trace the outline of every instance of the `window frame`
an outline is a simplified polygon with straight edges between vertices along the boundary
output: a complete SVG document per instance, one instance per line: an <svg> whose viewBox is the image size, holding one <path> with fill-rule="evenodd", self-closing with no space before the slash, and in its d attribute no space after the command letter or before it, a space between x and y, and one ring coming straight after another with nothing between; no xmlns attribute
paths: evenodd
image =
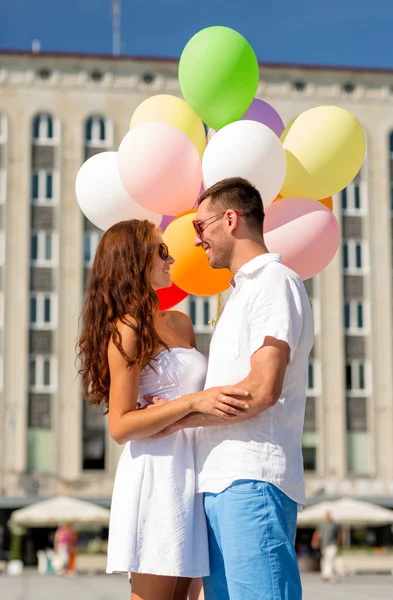
<svg viewBox="0 0 393 600"><path fill-rule="evenodd" d="M58 323L58 301L57 294L53 292L30 292L29 313L29 325L31 330L56 330ZM49 322L45 322L45 302L48 298L50 302L50 314L51 318ZM32 319L31 308L31 303L34 298L36 301L36 312L37 318L34 323Z"/></svg>
<svg viewBox="0 0 393 600"><path fill-rule="evenodd" d="M351 335L363 335L367 334L369 327L369 315L368 306L367 302L363 299L351 299L349 300L345 300L344 305L344 327L346 334ZM362 327L359 327L358 322L358 309L360 305L362 308L362 317L363 323ZM347 327L346 316L347 308L348 306L349 318L349 323Z"/></svg>
<svg viewBox="0 0 393 600"><path fill-rule="evenodd" d="M114 139L113 132L113 121L99 114L94 114L87 117L85 121L84 138L85 147L102 148L112 148ZM97 136L93 134L100 131L102 127L104 130L104 139L101 139L100 132ZM89 123L91 123L91 139L88 139L88 133Z"/></svg>
<svg viewBox="0 0 393 600"><path fill-rule="evenodd" d="M369 365L366 360L355 359L346 360L345 367L345 388L347 396L363 396L367 395L371 392L370 387L371 376ZM361 365L363 368L364 387L360 387L360 379L361 381L360 370ZM347 374L348 366L351 370L351 387L348 387L348 379Z"/></svg>
<svg viewBox="0 0 393 600"><path fill-rule="evenodd" d="M31 230L30 235L30 261L32 266L41 267L55 267L58 263L59 246L58 239L58 232L51 230ZM51 258L45 258L46 250L46 241L49 236L51 239ZM33 254L32 250L33 244L33 237L37 235L37 258L33 258Z"/></svg>
<svg viewBox="0 0 393 600"><path fill-rule="evenodd" d="M52 393L56 392L58 383L57 378L58 378L57 369L57 356L46 354L33 354L29 356L28 365L28 386L30 392L43 393ZM50 376L50 380L49 384L45 384L45 367L46 361L49 361ZM35 361L35 379L34 383L31 383L30 371L32 362Z"/></svg>
<svg viewBox="0 0 393 600"><path fill-rule="evenodd" d="M35 145L51 146L58 145L60 141L60 127L59 120L50 113L43 112L35 115L32 120L32 143ZM37 128L38 136L36 136L36 123L38 119L40 121ZM52 127L52 137L48 136Z"/></svg>
<svg viewBox="0 0 393 600"><path fill-rule="evenodd" d="M31 173L31 204L39 206L54 206L59 203L60 191L60 177L57 169L33 169ZM52 176L52 197L48 197L47 192L48 176ZM34 198L34 191L35 185L34 178L37 177L37 182L38 196Z"/></svg>
<svg viewBox="0 0 393 600"><path fill-rule="evenodd" d="M196 334L204 333L211 334L213 331L213 327L211 322L217 311L217 296L198 296L190 295L188 299L188 313L193 323L194 330ZM208 305L208 313L209 319L206 319L206 305ZM195 313L195 319L193 317ZM215 304L215 307L212 305Z"/></svg>
<svg viewBox="0 0 393 600"><path fill-rule="evenodd" d="M96 251L99 243L102 237L103 233L102 231L95 230L91 231L85 231L83 241L83 260L85 268L91 268L93 264ZM89 238L89 249L90 259L86 261L86 242Z"/></svg>
<svg viewBox="0 0 393 600"><path fill-rule="evenodd" d="M356 275L365 274L368 270L368 247L367 242L363 239L355 239L351 238L343 241L343 251L342 249L343 257L342 266L344 274ZM357 258L357 248L360 247L361 262L361 266L356 266ZM347 250L348 266L345 266L345 247Z"/></svg>
<svg viewBox="0 0 393 600"><path fill-rule="evenodd" d="M343 216L365 216L368 212L368 200L367 195L368 189L366 181L357 181L355 180L348 185L340 194L341 206L341 212ZM356 197L357 193L359 197L360 206L356 208ZM346 207L343 206L344 193L346 198Z"/></svg>

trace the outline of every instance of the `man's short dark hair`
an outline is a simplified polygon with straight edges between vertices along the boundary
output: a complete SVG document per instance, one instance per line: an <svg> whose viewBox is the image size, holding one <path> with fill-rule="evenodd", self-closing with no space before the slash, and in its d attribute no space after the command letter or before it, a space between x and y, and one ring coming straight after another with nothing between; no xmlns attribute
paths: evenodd
<svg viewBox="0 0 393 600"><path fill-rule="evenodd" d="M249 182L245 179L238 177L234 177L221 180L206 190L200 197L198 201L198 206L208 198L211 207L218 210L232 209L243 213L243 217L246 223L251 227L261 232L263 231L264 215L264 209L262 199L258 190Z"/></svg>

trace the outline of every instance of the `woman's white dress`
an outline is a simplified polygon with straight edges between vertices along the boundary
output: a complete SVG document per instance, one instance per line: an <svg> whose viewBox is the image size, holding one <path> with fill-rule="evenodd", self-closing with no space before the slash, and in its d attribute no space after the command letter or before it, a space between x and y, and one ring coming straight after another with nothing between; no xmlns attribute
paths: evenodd
<svg viewBox="0 0 393 600"><path fill-rule="evenodd" d="M207 533L202 494L196 494L195 451L195 429L186 429L163 438L135 440L127 443L119 460L112 499L108 547L107 573L130 572L181 577L197 577L209 575L209 567ZM146 366L141 375L139 397L139 402L145 406L144 395L157 396L169 400L203 389L206 375L207 362L204 356L194 349L174 348L169 351L165 350L158 355L153 368Z"/></svg>

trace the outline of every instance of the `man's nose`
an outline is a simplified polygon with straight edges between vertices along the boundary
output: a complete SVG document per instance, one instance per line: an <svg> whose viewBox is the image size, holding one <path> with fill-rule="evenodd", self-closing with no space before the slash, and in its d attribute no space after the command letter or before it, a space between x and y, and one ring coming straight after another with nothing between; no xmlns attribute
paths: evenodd
<svg viewBox="0 0 393 600"><path fill-rule="evenodd" d="M198 247L202 245L202 241L200 237L197 234L194 240L194 246Z"/></svg>

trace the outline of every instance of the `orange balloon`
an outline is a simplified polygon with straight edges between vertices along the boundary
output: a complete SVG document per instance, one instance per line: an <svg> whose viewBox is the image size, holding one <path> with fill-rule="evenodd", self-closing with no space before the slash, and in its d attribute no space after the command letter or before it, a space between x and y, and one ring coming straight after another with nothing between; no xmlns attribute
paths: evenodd
<svg viewBox="0 0 393 600"><path fill-rule="evenodd" d="M283 198L283 195L282 197L279 193L277 196L273 201L274 202L279 200Z"/></svg>
<svg viewBox="0 0 393 600"><path fill-rule="evenodd" d="M174 284L183 290L191 294L199 296L208 296L218 294L228 289L232 275L228 269L213 269L210 265L204 251L200 248L194 247L195 233L192 223L196 211L192 211L187 214L181 215L169 224L163 235L163 240L167 244L169 251L175 262L171 267L171 276Z"/></svg>
<svg viewBox="0 0 393 600"><path fill-rule="evenodd" d="M321 203L324 205L332 211L333 211L333 200L331 196L320 200L317 201Z"/></svg>

